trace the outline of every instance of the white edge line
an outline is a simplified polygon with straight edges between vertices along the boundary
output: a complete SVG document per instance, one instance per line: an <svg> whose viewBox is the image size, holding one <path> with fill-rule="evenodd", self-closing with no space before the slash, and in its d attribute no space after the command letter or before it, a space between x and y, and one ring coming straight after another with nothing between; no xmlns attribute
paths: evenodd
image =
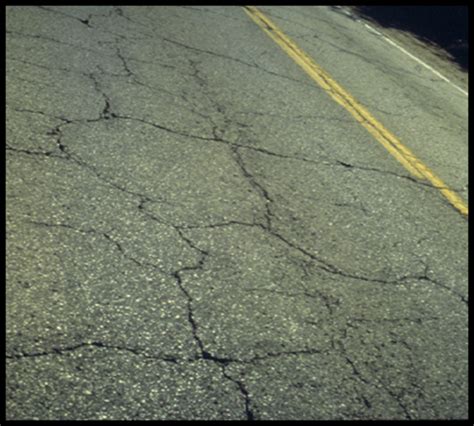
<svg viewBox="0 0 474 426"><path fill-rule="evenodd" d="M374 28L368 24L364 23L365 26L373 32L381 36L389 43L394 46L413 59L432 72L440 78L448 83L454 87L468 97L468 92L464 90L452 82L446 77L430 66L415 56L386 36L378 31Z"/></svg>
<svg viewBox="0 0 474 426"><path fill-rule="evenodd" d="M372 32L380 36L382 36L384 35L366 23L363 24Z"/></svg>

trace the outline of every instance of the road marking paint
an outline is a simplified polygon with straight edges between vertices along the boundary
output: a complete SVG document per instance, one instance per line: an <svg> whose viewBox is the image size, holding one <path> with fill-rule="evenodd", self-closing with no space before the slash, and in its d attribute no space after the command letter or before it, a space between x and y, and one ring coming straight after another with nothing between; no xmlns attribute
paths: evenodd
<svg viewBox="0 0 474 426"><path fill-rule="evenodd" d="M420 64L424 67L432 72L444 81L448 83L465 95L468 96L468 92L463 89L454 83L445 76L435 69L411 53L384 34L365 22L361 19L347 11L341 6L334 6L345 14L358 22L363 23L366 28L371 32L384 39L390 44L398 49Z"/></svg>
<svg viewBox="0 0 474 426"><path fill-rule="evenodd" d="M454 192L424 164L388 130L370 114L368 110L363 106L350 94L344 89L325 71L318 65L277 27L269 18L253 6L244 6L244 10L255 23L272 39L316 82L338 103L342 106L380 143L412 174L419 179L426 179L443 194L446 199L463 215L468 216L468 208L465 202Z"/></svg>
<svg viewBox="0 0 474 426"><path fill-rule="evenodd" d="M365 23L364 24L367 28L384 39L390 44L397 48L411 58L433 73L440 78L448 83L461 92L468 97L468 92L459 87L446 77L414 55L409 52L404 48L388 37L381 33L371 26Z"/></svg>
<svg viewBox="0 0 474 426"><path fill-rule="evenodd" d="M383 38L383 34L378 31L369 25L365 23L364 24L365 28L366 27L372 32L379 36L382 36Z"/></svg>

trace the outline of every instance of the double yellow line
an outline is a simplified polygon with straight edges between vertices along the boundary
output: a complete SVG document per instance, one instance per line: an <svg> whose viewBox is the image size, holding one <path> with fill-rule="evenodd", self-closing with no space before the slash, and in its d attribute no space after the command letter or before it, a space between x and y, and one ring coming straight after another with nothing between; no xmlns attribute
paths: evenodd
<svg viewBox="0 0 474 426"><path fill-rule="evenodd" d="M441 192L446 199L463 215L468 216L468 208L465 202L440 179L388 130L362 105L349 93L338 84L331 76L318 65L277 27L272 21L254 6L247 6L243 9L257 25L268 35L315 81L338 103L342 106L380 143L414 176L419 179L425 179Z"/></svg>

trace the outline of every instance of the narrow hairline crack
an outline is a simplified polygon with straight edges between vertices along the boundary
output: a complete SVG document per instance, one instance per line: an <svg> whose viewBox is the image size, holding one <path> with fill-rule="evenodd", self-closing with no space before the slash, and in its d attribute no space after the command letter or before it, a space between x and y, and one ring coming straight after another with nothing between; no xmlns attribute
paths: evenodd
<svg viewBox="0 0 474 426"><path fill-rule="evenodd" d="M65 223L59 223L57 224L45 222L29 220L25 220L24 222L39 226L48 227L52 228L56 227L69 229L83 234L92 234L101 236L114 245L124 258L129 260L136 264L137 266L144 267L144 266L149 267L165 275L170 275L166 271L155 265L151 263L144 261L140 261L129 255L125 251L121 244L110 236L110 231L109 233L97 230L92 228L88 229L81 229Z"/></svg>
<svg viewBox="0 0 474 426"><path fill-rule="evenodd" d="M273 229L269 228L264 224L260 223L251 223L235 221L229 221L220 223L205 225L193 225L189 226L181 225L176 227L180 229L210 229L231 226L235 226L256 227L262 229L264 233L278 239L289 247L301 253L306 257L316 262L316 267L330 274L356 280L378 283L386 285L405 285L406 281L415 280L430 282L456 296L463 302L468 304L468 299L463 295L450 287L443 284L429 277L427 273L427 265L425 265L425 270L423 274L411 274L409 273L391 280L387 280L349 273L342 270L333 264L316 256L305 249L291 242Z"/></svg>
<svg viewBox="0 0 474 426"><path fill-rule="evenodd" d="M396 177L406 179L414 183L435 189L448 189L459 192L465 191L465 188L459 189L443 186L439 186L429 182L420 180L412 176L397 173L386 170L382 170L377 168L348 163L337 159L332 159L326 156L324 160L314 160L299 156L276 153L263 148L230 142L224 142L239 148L255 151L263 154L280 158L301 161L324 166L337 167L342 167L352 169L375 172L383 174L392 175Z"/></svg>
<svg viewBox="0 0 474 426"><path fill-rule="evenodd" d="M272 212L270 206L273 201L263 186L256 181L252 174L248 171L242 158L238 151L239 147L231 147L232 152L235 156L237 163L241 170L244 176L265 201L265 216L266 224L255 223L253 226L257 226L261 228L266 232L282 241L287 245L299 251L314 260L320 263L319 268L324 270L330 273L361 280L389 284L394 284L404 279L413 278L409 276L393 281L389 281L377 279L373 279L353 274L347 274L335 266L321 259L302 248L292 243L274 230L273 231L271 222ZM135 192L126 190L112 182L108 181L91 166L67 152L66 148L61 142L62 133L60 129L62 126L70 124L70 120L66 120L51 130L50 134L57 136L57 144L60 150L67 155L67 158L92 171L99 178L120 190L140 197L141 202L139 207L143 205L144 201L144 196ZM111 107L104 93L105 103L103 115L108 114ZM467 299L463 296L455 293L463 302L467 303ZM226 225L238 224L236 220L235 223L229 223ZM43 155L51 155L51 153L45 154ZM27 153L33 154L32 151ZM449 289L445 285L444 288ZM40 153L33 153L39 155Z"/></svg>
<svg viewBox="0 0 474 426"><path fill-rule="evenodd" d="M213 56L229 60L242 64L249 67L254 68L269 74L277 77L286 79L304 85L309 86L313 89L320 90L319 87L313 84L298 80L266 69L254 63L253 64L230 56L191 46L181 42L164 37L161 37L161 39L167 42L187 49L201 53L205 53Z"/></svg>
<svg viewBox="0 0 474 426"><path fill-rule="evenodd" d="M155 359L175 363L192 363L203 360L213 362L225 367L232 363L239 364L253 364L260 361L265 361L270 359L291 356L324 354L325 352L318 349L306 349L290 351L272 352L268 352L264 355L257 355L248 359L241 359L229 357L217 357L204 350L202 354L191 357L180 357L176 355L168 354L150 355L145 349L105 343L99 340L88 340L77 344L63 347L58 346L54 346L49 350L27 352L25 351L19 351L14 353L6 354L6 358L11 359L31 358L44 356L59 355L77 350L86 347L90 347L112 349L127 351L135 355L150 359Z"/></svg>
<svg viewBox="0 0 474 426"><path fill-rule="evenodd" d="M80 22L90 28L94 28L90 25L90 20L93 15L91 14L90 13L87 19L82 19L77 17L73 15L71 15L55 9L50 9L44 6L34 6L36 7L49 12L51 13L55 13Z"/></svg>
<svg viewBox="0 0 474 426"><path fill-rule="evenodd" d="M87 341L73 345L63 347L55 346L49 351L23 352L12 354L7 354L6 359L13 359L30 358L54 355L63 355L66 353L71 352L86 347L91 347L109 349L113 349L121 351L126 351L143 357L149 359L153 359L160 360L177 364L179 359L170 355L150 355L138 349L125 346L107 344L101 341Z"/></svg>

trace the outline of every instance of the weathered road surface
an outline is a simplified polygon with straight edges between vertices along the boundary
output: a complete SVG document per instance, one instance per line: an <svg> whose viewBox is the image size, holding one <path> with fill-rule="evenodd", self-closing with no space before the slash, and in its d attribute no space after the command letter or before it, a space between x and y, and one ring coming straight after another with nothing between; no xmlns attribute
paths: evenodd
<svg viewBox="0 0 474 426"><path fill-rule="evenodd" d="M467 419L467 221L431 183L413 177L341 106L332 100L240 7L8 7L7 12L7 370L6 419ZM356 98L464 200L467 196L467 97L340 10L327 7L261 7L262 11Z"/></svg>

